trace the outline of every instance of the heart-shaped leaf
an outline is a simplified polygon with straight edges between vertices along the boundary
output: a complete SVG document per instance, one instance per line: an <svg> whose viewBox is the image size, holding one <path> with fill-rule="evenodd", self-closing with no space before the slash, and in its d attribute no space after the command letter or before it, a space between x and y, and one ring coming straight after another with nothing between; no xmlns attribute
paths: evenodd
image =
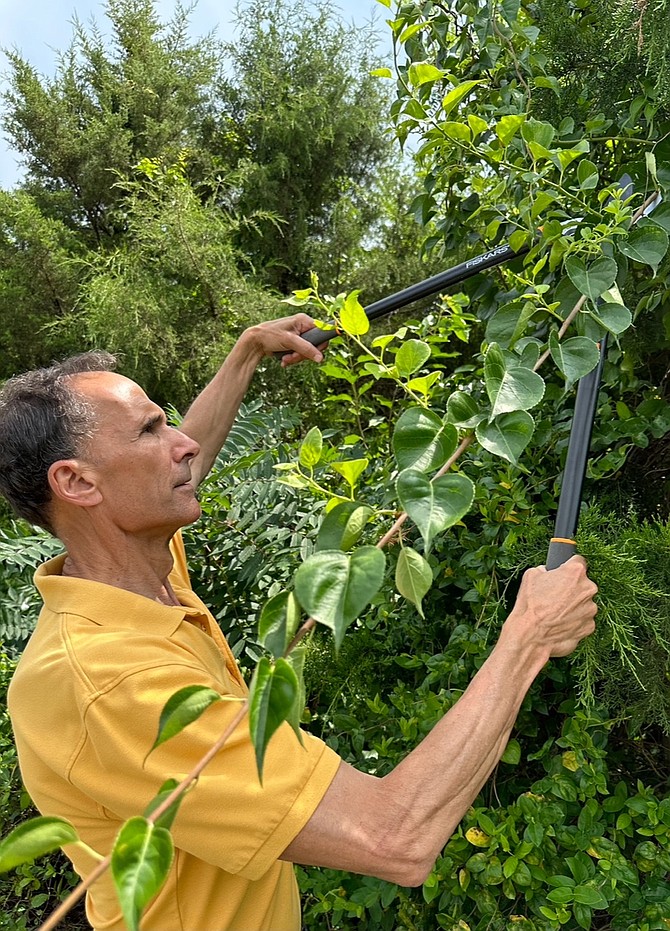
<svg viewBox="0 0 670 931"><path fill-rule="evenodd" d="M556 332L552 330L549 340L550 353L557 366L565 376L568 383L576 381L594 369L598 364L600 356L599 346L593 340L583 337L573 337L563 341L559 341Z"/></svg>
<svg viewBox="0 0 670 931"><path fill-rule="evenodd" d="M129 931L139 931L139 924L143 911L163 885L171 867L173 858L173 843L169 831L162 827L157 827L142 817L134 817L124 824L115 842L111 860L111 871L121 909Z"/></svg>
<svg viewBox="0 0 670 931"><path fill-rule="evenodd" d="M480 423L476 429L476 436L481 445L490 452L501 457L514 464L518 462L519 457L531 439L534 431L534 422L532 417L524 411L516 411L498 416L491 423Z"/></svg>
<svg viewBox="0 0 670 931"><path fill-rule="evenodd" d="M359 289L348 294L345 300L340 315L340 322L344 331L350 335L355 336L363 335L368 332L370 324L367 315L358 300Z"/></svg>
<svg viewBox="0 0 670 931"><path fill-rule="evenodd" d="M433 581L432 570L427 560L413 549L405 546L401 551L397 562L395 579L396 587L400 594L415 605L420 615L424 617L421 601L432 585Z"/></svg>
<svg viewBox="0 0 670 931"><path fill-rule="evenodd" d="M448 398L447 405L447 419L452 423L465 428L472 428L486 416L480 410L476 402L464 391L456 391Z"/></svg>
<svg viewBox="0 0 670 931"><path fill-rule="evenodd" d="M545 388L543 379L535 371L508 362L496 343L490 345L486 355L484 369L486 389L492 405L491 420L502 413L521 410L525 411L539 403L543 397Z"/></svg>
<svg viewBox="0 0 670 931"><path fill-rule="evenodd" d="M566 260L565 265L566 271L570 279L579 292L595 302L602 293L612 286L615 281L617 273L617 264L612 258L602 256L587 267L582 259L577 257L571 257Z"/></svg>
<svg viewBox="0 0 670 931"><path fill-rule="evenodd" d="M590 311L591 316L604 328L616 336L628 329L632 323L632 315L629 309L620 303L611 303L599 302L595 311Z"/></svg>
<svg viewBox="0 0 670 931"><path fill-rule="evenodd" d="M402 344L398 350L395 357L395 364L399 374L403 377L407 377L421 368L431 355L431 350L429 344L417 339L409 339Z"/></svg>
<svg viewBox="0 0 670 931"><path fill-rule="evenodd" d="M435 536L447 529L461 519L470 509L474 496L474 486L470 479L461 474L450 474L431 481L422 473L414 469L408 469L399 474L397 482L397 493L403 507L420 531L427 552Z"/></svg>
<svg viewBox="0 0 670 931"><path fill-rule="evenodd" d="M340 646L347 628L365 609L382 585L385 566L385 556L379 548L372 546L363 546L349 555L339 551L324 551L315 553L304 562L295 573L295 590L302 607L319 622L333 630L336 648Z"/></svg>
<svg viewBox="0 0 670 931"><path fill-rule="evenodd" d="M441 467L455 451L458 440L458 435L454 425L443 422L434 412L418 407L406 409L398 420L394 430L392 442L395 457L400 470L415 468L421 471L435 470Z"/></svg>
<svg viewBox="0 0 670 931"><path fill-rule="evenodd" d="M656 270L668 250L669 238L665 230L655 223L640 221L640 224L631 230L626 240L617 242L618 250L632 260L648 265Z"/></svg>

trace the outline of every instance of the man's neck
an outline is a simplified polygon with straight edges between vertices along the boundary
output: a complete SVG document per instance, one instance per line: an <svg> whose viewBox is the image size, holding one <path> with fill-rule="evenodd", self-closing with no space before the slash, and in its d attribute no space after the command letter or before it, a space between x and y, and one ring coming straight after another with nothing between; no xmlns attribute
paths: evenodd
<svg viewBox="0 0 670 931"><path fill-rule="evenodd" d="M114 546L106 540L104 546L98 539L86 541L86 545L82 545L81 541L63 541L68 549L62 575L91 580L127 590L167 605L179 604L168 578L173 565L173 559L169 547L169 539L140 539L131 535L124 535L122 539L117 539Z"/></svg>

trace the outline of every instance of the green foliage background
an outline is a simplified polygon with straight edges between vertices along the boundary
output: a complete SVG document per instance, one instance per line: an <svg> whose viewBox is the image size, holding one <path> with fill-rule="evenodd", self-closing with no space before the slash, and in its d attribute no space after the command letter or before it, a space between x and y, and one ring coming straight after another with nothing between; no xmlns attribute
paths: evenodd
<svg viewBox="0 0 670 931"><path fill-rule="evenodd" d="M668 352L667 205L631 232L629 207L600 195L628 171L639 193L670 188L666 5L596 0L385 2L396 49L396 67L370 83L367 57L354 83L356 41L316 11L312 45L289 6L268 14L266 33L253 3L236 60L238 82L215 72L213 46L186 43L179 18L162 34L149 3L127 1L108 4L119 38L118 56L110 58L98 39L81 28L56 80L44 83L14 54L7 125L31 168L24 189L1 196L4 376L67 348L95 342L125 350L127 367L158 400L182 406L219 360L242 323L278 311L275 291L299 286L315 262L327 291L367 284L366 301L437 268L507 242L530 250L524 260L470 280L461 291L430 302L424 315L378 325L369 338L337 342L319 375L263 373L201 496L206 519L185 533L195 582L248 672L265 652L256 629L260 609L315 552L329 500L350 497L372 509L359 542L375 543L396 511L397 424L409 408L429 409L438 423L486 436L494 362L527 386L538 355L554 346L542 398L513 413L527 428L519 455L501 456L501 444L472 444L457 467L475 488L472 509L429 546L413 528L403 530L403 544L421 553L434 582L416 608L386 582L335 653L330 637L318 629L307 646L305 726L324 737L344 758L380 776L389 771L455 702L488 654L526 565L543 563L560 487L574 401L574 356L553 342L580 294L591 294L569 334L591 343L609 329L610 341L596 417L579 545L602 592L598 631L570 660L551 663L529 693L502 762L418 891L327 870L300 870L305 927L467 931L660 930L670 927L669 664ZM1 633L9 650L17 653L36 616L28 569L53 550L32 528L3 522ZM30 927L72 878L54 860L3 880L7 927ZM389 79L395 90L389 113L399 140L414 139L416 170L406 185L394 175L379 120ZM2 723L4 831L22 815L6 717ZM314 164L285 174L305 147L336 170L308 190ZM596 306L598 263L614 270L620 298ZM277 100L275 137L260 134L262 92ZM302 60L329 80L308 82L304 110L295 112L290 89L306 88ZM311 119L333 92L343 99L331 125ZM259 49L278 58L273 74L252 66ZM166 110L166 75L182 89ZM296 185L296 215L281 200ZM155 94L139 94L138 69ZM354 125L362 130L350 144L342 134ZM274 198L257 199L261 178ZM71 131L54 134L56 116ZM274 405L292 395L296 407Z"/></svg>

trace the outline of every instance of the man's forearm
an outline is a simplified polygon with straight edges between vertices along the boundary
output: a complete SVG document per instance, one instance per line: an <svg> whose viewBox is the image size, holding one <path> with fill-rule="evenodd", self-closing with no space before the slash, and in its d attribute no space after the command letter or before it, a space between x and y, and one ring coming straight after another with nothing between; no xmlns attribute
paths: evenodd
<svg viewBox="0 0 670 931"><path fill-rule="evenodd" d="M194 401L184 418L180 429L200 444L200 453L192 464L192 475L195 484L199 484L209 472L228 435L258 365L264 354L250 329L241 336L215 376Z"/></svg>

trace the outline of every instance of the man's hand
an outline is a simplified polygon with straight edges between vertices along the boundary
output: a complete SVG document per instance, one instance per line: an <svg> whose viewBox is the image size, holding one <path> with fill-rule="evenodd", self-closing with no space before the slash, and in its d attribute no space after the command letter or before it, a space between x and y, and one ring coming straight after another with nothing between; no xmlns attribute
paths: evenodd
<svg viewBox="0 0 670 931"><path fill-rule="evenodd" d="M316 322L306 314L299 313L292 316L272 320L246 329L242 337L260 356L271 355L282 352L286 353L281 360L281 365L285 367L307 359L318 363L323 360L323 350L327 344L327 341L317 347L302 339L300 334L314 328Z"/></svg>
<svg viewBox="0 0 670 931"><path fill-rule="evenodd" d="M546 658L565 656L574 650L580 641L594 631L597 606L593 600L598 590L596 585L587 577L585 560L579 556L574 556L559 568L549 571L542 567L530 569L524 575L515 606L504 626L502 636L510 635L523 637L525 641L546 652Z"/></svg>

